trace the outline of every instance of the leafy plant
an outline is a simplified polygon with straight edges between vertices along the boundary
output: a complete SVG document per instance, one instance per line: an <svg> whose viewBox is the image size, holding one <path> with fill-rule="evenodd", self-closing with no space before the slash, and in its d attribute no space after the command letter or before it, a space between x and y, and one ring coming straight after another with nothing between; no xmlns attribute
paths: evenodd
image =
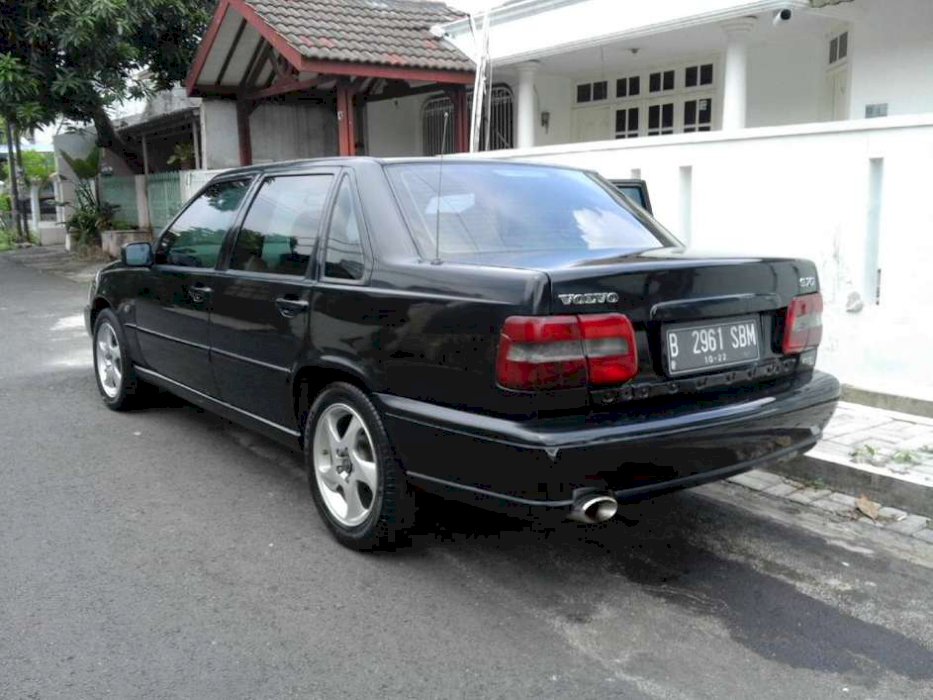
<svg viewBox="0 0 933 700"><path fill-rule="evenodd" d="M901 450L894 453L892 461L898 464L911 465L919 464L919 461L912 451L908 450Z"/></svg>
<svg viewBox="0 0 933 700"><path fill-rule="evenodd" d="M878 464L883 461L880 450L869 444L865 443L857 447L850 452L850 457L857 463L861 463Z"/></svg>
<svg viewBox="0 0 933 700"><path fill-rule="evenodd" d="M54 161L51 153L43 153L36 151L27 151L22 153L22 159L25 178L29 184L41 187L46 184L54 172Z"/></svg>
<svg viewBox="0 0 933 700"><path fill-rule="evenodd" d="M177 164L181 170L191 169L194 164L194 148L192 143L177 143L174 148L172 154L167 160L167 164L172 165Z"/></svg>
<svg viewBox="0 0 933 700"><path fill-rule="evenodd" d="M100 201L96 191L97 176L99 172L101 152L101 148L95 148L84 158L75 158L64 152L60 153L79 179L75 184L75 202L73 206L74 212L66 222L66 230L77 237L79 247L85 248L100 244L100 231L111 228L116 209L113 205Z"/></svg>

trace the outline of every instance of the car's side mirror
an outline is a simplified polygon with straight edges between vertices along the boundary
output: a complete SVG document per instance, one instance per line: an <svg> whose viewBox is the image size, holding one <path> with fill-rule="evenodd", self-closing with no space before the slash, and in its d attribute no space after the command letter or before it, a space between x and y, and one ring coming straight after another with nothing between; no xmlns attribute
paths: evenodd
<svg viewBox="0 0 933 700"><path fill-rule="evenodd" d="M123 264L132 267L150 267L153 263L153 257L151 244L147 242L131 242L124 245L121 250L121 260Z"/></svg>

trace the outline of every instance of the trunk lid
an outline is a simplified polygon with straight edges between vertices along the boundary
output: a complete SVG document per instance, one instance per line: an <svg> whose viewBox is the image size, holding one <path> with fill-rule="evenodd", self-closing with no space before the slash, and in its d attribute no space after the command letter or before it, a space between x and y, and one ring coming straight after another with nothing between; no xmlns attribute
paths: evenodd
<svg viewBox="0 0 933 700"><path fill-rule="evenodd" d="M610 391L593 392L596 403L612 404L621 400L680 395L722 386L760 384L795 373L799 358L782 354L781 345L786 310L794 297L819 291L814 263L792 258L748 258L699 253L679 248L666 248L602 258L582 260L546 270L551 282L550 314L623 313L631 320L636 332L639 358L639 374L630 384ZM752 338L755 347L738 348L738 340L746 344Z"/></svg>

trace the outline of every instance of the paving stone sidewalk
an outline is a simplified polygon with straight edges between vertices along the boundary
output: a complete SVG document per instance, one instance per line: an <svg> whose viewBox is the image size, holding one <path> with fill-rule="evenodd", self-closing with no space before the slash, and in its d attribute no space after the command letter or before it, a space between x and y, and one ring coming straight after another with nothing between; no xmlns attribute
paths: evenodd
<svg viewBox="0 0 933 700"><path fill-rule="evenodd" d="M933 516L933 419L841 401L819 444L806 455L790 462L773 466L766 472L754 472L737 477L739 483L749 487L762 486L759 490L834 512L866 517L855 509L856 499L861 495L885 506L875 524L885 524L906 534L922 533L918 537L933 542L933 532L926 532Z"/></svg>
<svg viewBox="0 0 933 700"><path fill-rule="evenodd" d="M822 484L806 483L763 470L754 470L729 478L728 481L762 493L792 502L802 506L818 509L834 516L868 524L933 544L933 519L871 500L825 488Z"/></svg>
<svg viewBox="0 0 933 700"><path fill-rule="evenodd" d="M0 253L4 257L31 268L42 272L60 275L79 283L85 284L90 282L98 270L110 261L102 255L96 258L84 258L66 250L63 244L50 246L33 246Z"/></svg>

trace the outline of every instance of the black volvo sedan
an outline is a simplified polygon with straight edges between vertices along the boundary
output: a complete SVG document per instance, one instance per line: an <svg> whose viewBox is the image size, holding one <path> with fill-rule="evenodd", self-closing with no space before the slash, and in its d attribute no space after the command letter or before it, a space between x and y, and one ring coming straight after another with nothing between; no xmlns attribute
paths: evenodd
<svg viewBox="0 0 933 700"><path fill-rule="evenodd" d="M798 455L816 443L839 398L838 381L814 369L821 335L822 302L815 267L809 260L708 255L686 249L647 214L594 174L569 168L467 159L389 160L354 158L294 162L233 170L216 177L184 207L153 244L131 243L91 286L87 315L99 390L106 405L118 411L143 400L154 385L304 451L313 501L330 530L344 544L361 550L390 544L412 521L418 489L501 508L594 522L613 518L619 503L703 483Z"/></svg>

